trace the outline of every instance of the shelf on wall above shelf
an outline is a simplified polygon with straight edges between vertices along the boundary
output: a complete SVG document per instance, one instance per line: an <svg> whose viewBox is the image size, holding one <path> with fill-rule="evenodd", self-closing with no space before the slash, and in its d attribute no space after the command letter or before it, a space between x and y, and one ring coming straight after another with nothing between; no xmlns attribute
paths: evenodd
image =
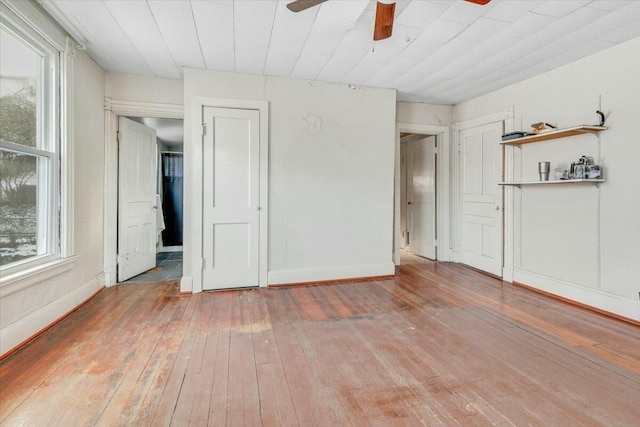
<svg viewBox="0 0 640 427"><path fill-rule="evenodd" d="M528 143L538 142L577 135L588 133L596 133L608 129L606 126L585 125L581 125L575 127L544 132L536 135L532 135L510 140L500 142L503 145L512 145L516 146Z"/></svg>
<svg viewBox="0 0 640 427"><path fill-rule="evenodd" d="M576 184L585 183L598 184L607 181L603 179L570 179L568 180L563 180L541 181L531 181L509 182L498 182L499 185L511 186L530 185L542 185L565 184Z"/></svg>

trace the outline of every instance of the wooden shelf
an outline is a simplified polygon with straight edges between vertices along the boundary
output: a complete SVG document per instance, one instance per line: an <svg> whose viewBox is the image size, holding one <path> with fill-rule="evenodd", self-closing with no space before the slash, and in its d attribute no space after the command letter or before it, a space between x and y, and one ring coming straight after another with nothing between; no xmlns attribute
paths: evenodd
<svg viewBox="0 0 640 427"><path fill-rule="evenodd" d="M499 182L498 185L512 186L529 185L543 185L566 184L576 184L585 183L598 184L607 181L603 179L569 179L567 180L563 180L541 181L531 181L509 182Z"/></svg>
<svg viewBox="0 0 640 427"><path fill-rule="evenodd" d="M528 143L540 142L542 141L590 133L596 133L608 129L608 128L604 126L581 125L574 127L565 129L561 129L545 132L535 135L526 136L524 137L501 142L502 145L512 145L516 146Z"/></svg>

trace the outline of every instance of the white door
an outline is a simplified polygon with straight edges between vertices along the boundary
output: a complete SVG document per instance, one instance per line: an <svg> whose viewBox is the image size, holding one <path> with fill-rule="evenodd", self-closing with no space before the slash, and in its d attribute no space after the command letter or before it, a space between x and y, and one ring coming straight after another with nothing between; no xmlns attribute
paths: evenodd
<svg viewBox="0 0 640 427"><path fill-rule="evenodd" d="M157 169L156 154L157 147L155 130L126 118L119 117L119 177L118 200L118 281L121 282L155 267L156 263L156 186L157 180L156 173Z"/></svg>
<svg viewBox="0 0 640 427"><path fill-rule="evenodd" d="M401 141L400 150L401 161L400 170L400 240L399 245L401 249L409 250L408 245L409 230L408 223L408 193L408 173L407 144Z"/></svg>
<svg viewBox="0 0 640 427"><path fill-rule="evenodd" d="M259 238L259 137L259 110L254 110L205 107L203 111L203 121L206 128L203 143L203 289L207 290L253 286L258 286Z"/></svg>
<svg viewBox="0 0 640 427"><path fill-rule="evenodd" d="M435 191L436 163L435 158L436 152L435 137L427 137L416 141L409 142L407 147L408 155L408 220L410 229L409 238L409 250L418 255L432 259L436 259L436 220Z"/></svg>
<svg viewBox="0 0 640 427"><path fill-rule="evenodd" d="M502 192L497 183L501 181L502 169L502 152L500 148L500 142L503 131L503 122L496 122L460 131L459 135L461 155L462 189L462 219L461 259L462 263L498 276L502 276L503 227L502 206Z"/></svg>

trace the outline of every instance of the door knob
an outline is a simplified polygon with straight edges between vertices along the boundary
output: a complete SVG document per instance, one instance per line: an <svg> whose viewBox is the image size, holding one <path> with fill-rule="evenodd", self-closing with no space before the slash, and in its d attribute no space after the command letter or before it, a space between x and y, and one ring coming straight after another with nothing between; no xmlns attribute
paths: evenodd
<svg viewBox="0 0 640 427"><path fill-rule="evenodd" d="M261 207L260 206L256 206L255 209L256 211L260 211L261 209Z"/></svg>
<svg viewBox="0 0 640 427"><path fill-rule="evenodd" d="M153 206L153 209L158 209L158 206Z"/></svg>
<svg viewBox="0 0 640 427"><path fill-rule="evenodd" d="M499 211L500 210L500 206L496 205L495 208L496 211Z"/></svg>

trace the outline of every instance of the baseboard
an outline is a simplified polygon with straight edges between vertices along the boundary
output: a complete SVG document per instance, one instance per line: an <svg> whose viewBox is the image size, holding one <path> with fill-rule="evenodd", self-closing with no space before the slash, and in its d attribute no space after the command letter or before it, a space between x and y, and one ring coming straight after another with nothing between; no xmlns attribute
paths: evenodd
<svg viewBox="0 0 640 427"><path fill-rule="evenodd" d="M31 313L25 317L15 322L0 330L0 359L1 359L14 352L63 319L94 296L104 288L104 276L102 272L101 274L72 291Z"/></svg>
<svg viewBox="0 0 640 427"><path fill-rule="evenodd" d="M180 281L180 293L192 293L193 291L193 278L190 276L182 276L182 277Z"/></svg>
<svg viewBox="0 0 640 427"><path fill-rule="evenodd" d="M372 277L390 276L395 274L395 265L390 261L385 263L354 265L287 270L279 270L269 271L268 276L268 285L297 284L304 284L339 280L343 280Z"/></svg>
<svg viewBox="0 0 640 427"><path fill-rule="evenodd" d="M376 276L356 277L327 280L304 282L285 283L277 284L272 284L268 287L275 288L297 286L324 285L328 285L344 283L366 282L378 280L386 280L393 279L396 275L386 275L382 276Z"/></svg>
<svg viewBox="0 0 640 427"><path fill-rule="evenodd" d="M589 288L573 283L545 276L523 270L513 269L513 282L550 295L605 313L615 315L638 322L640 321L640 303L636 300L605 292L600 290Z"/></svg>

